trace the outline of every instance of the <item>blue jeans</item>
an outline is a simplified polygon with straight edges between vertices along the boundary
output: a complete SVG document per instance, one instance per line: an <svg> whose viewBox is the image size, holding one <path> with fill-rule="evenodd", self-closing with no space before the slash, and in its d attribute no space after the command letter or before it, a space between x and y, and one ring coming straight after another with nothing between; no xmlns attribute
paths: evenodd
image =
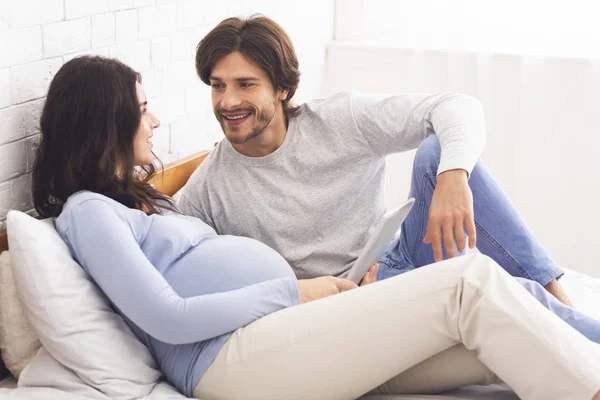
<svg viewBox="0 0 600 400"><path fill-rule="evenodd" d="M514 277L544 305L592 341L600 344L600 322L561 303L543 288L549 282L562 276L564 272L549 255L533 235L506 195L485 168L482 163L478 162L470 175L469 182L473 195L475 222L477 233L477 247L480 252L490 257ZM379 262L378 280L385 279L430 264L434 263L432 245L422 243L427 225L428 214L436 182L437 171L440 160L440 146L436 135L431 135L421 144L416 153L413 166L410 196L415 198L415 204L402 226L401 234L392 242Z"/></svg>

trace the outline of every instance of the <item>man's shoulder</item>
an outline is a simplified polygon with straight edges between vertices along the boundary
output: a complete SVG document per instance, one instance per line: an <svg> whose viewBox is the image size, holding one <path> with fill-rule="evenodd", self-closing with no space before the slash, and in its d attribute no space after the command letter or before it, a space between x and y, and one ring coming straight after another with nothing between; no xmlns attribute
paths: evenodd
<svg viewBox="0 0 600 400"><path fill-rule="evenodd" d="M209 153L209 154L196 169L191 175L183 188L188 189L193 187L194 189L199 188L204 185L206 180L206 176L209 174L209 170L212 169L212 165L214 165L214 150Z"/></svg>
<svg viewBox="0 0 600 400"><path fill-rule="evenodd" d="M356 92L352 91L346 91L333 94L328 97L322 98L317 98L307 102L302 105L303 112L306 111L309 113L314 113L327 112L333 110L337 110L349 107Z"/></svg>
<svg viewBox="0 0 600 400"><path fill-rule="evenodd" d="M321 131L323 129L333 129L337 131L340 125L347 126L353 117L352 112L352 99L356 92L347 91L337 93L325 98L317 98L302 104L300 116L296 117L299 125L305 129Z"/></svg>
<svg viewBox="0 0 600 400"><path fill-rule="evenodd" d="M207 185L211 180L211 178L218 177L223 170L219 165L223 164L224 154L224 140L216 144L214 148L196 169L189 178L184 188L187 190L192 189L197 193L206 189Z"/></svg>

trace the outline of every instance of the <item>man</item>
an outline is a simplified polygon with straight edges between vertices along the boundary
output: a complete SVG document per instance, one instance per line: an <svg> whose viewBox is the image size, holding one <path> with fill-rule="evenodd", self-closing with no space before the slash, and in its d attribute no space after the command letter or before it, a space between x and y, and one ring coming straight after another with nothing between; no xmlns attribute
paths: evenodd
<svg viewBox="0 0 600 400"><path fill-rule="evenodd" d="M266 17L256 16L248 19L232 18L224 20L201 41L197 48L196 69L202 81L211 86L214 112L227 139L219 143L190 179L184 190L179 204L184 213L196 216L213 226L218 233L252 237L272 247L285 257L302 283L302 292L313 300L348 289L348 281L343 279L368 238L367 234L385 212L384 185L385 155L418 148L415 158L410 196L416 198L415 206L403 224L401 234L389 247L377 272L371 267L362 284L389 277L447 258L452 258L476 246L514 276L545 305L593 341L600 342L598 322L560 303L571 304L557 280L563 272L532 235L506 196L478 160L485 142L483 108L477 100L460 94L403 95L386 98L355 93L342 93L297 107L291 101L299 82L298 62L290 39L280 26ZM465 368L461 377L448 377L450 387L457 382L470 383L478 368ZM427 365L416 374L444 365L439 356L437 366ZM320 277L332 275L339 278L325 281ZM456 360L462 352L453 350L452 359Z"/></svg>
<svg viewBox="0 0 600 400"><path fill-rule="evenodd" d="M474 247L479 236L479 249L512 274L536 281L565 304L571 304L556 279L564 273L536 241L502 191L477 160L484 146L485 132L482 106L477 100L460 94L407 95L384 98L353 93L344 93L297 107L290 103L299 82L298 62L289 36L274 22L262 16L245 20L229 18L207 35L198 46L196 60L198 74L205 83L211 85L214 110L228 140L220 143L191 180L184 193L181 204L185 211L211 223L219 233L254 237L273 247L287 258L300 279L328 275L344 276L366 241L365 234L385 212L383 181L386 155L419 147L416 155L411 192L417 203L403 227L401 235L381 261L380 278L449 258Z"/></svg>

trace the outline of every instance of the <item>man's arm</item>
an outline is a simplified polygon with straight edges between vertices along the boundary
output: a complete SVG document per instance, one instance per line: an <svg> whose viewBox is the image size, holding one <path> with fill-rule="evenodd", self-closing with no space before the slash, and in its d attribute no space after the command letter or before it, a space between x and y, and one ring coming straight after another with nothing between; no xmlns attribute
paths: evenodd
<svg viewBox="0 0 600 400"><path fill-rule="evenodd" d="M462 169L470 173L484 148L485 142L485 128L483 108L479 101L467 95L452 93L428 94L408 94L388 97L356 93L352 93L351 108L356 125L375 153L382 156L417 148L428 135L435 134L438 138L442 151L438 174L455 169Z"/></svg>
<svg viewBox="0 0 600 400"><path fill-rule="evenodd" d="M387 97L380 97L354 94L352 104L352 110L357 126L376 153L383 156L392 153L416 148L428 135L433 134L437 136L441 146L441 160L437 170L438 177L429 214L429 219L424 242L432 244L435 261L443 260L442 244L445 248L449 259L455 256L454 242L460 251L464 251L466 246L464 232L467 231L469 248L476 247L476 232L474 223L472 194L468 184L468 176L477 162L485 143L485 128L483 108L480 102L469 96L458 94L406 95Z"/></svg>

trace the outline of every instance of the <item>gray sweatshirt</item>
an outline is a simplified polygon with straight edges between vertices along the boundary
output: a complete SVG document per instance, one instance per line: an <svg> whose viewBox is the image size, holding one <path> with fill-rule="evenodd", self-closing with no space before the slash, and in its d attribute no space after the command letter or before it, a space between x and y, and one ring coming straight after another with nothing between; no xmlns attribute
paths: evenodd
<svg viewBox="0 0 600 400"><path fill-rule="evenodd" d="M300 116L290 119L284 143L275 151L264 157L247 157L237 152L227 140L221 141L191 177L183 190L179 205L185 214L198 217L213 227L218 233L250 237L259 240L279 252L290 264L299 279L326 275L345 276L367 241L369 232L386 211L384 187L385 157L390 154L416 148L428 135L437 134L442 150L438 174L451 169L463 169L470 173L484 147L485 131L482 105L476 100L461 94L407 95L385 97L345 91L324 100L317 100L304 104Z"/></svg>

